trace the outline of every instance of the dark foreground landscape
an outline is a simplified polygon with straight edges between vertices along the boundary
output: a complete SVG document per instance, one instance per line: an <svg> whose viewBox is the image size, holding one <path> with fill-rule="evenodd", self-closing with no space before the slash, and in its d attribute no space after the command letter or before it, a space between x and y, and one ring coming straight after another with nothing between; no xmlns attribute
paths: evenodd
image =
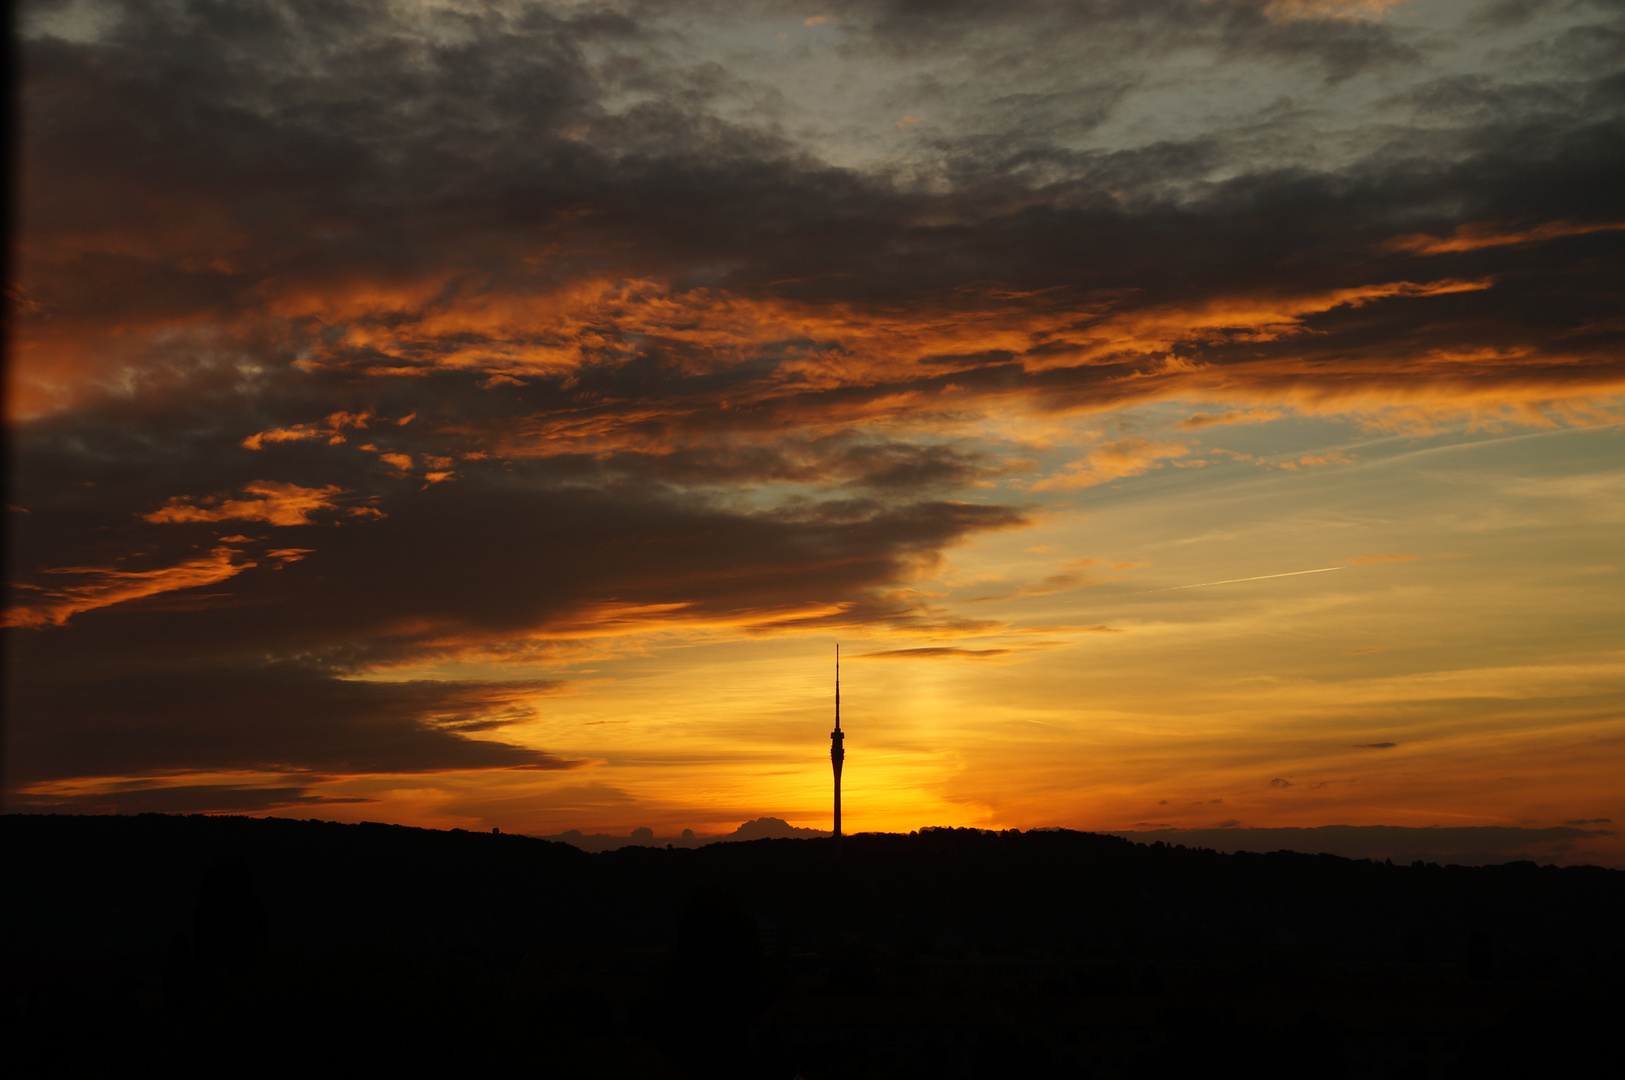
<svg viewBox="0 0 1625 1080"><path fill-rule="evenodd" d="M985 833L959 829L848 837L837 861L828 840L764 840L687 849L631 848L597 854L527 837L270 819L147 816L133 817L5 816L6 865L4 1042L9 1076L58 1076L139 1067L170 1075L421 1074L587 1077L1298 1077L1573 1076L1612 1056L1625 972L1625 872L1597 868L1405 866L1290 853L1225 855L1065 831Z"/></svg>

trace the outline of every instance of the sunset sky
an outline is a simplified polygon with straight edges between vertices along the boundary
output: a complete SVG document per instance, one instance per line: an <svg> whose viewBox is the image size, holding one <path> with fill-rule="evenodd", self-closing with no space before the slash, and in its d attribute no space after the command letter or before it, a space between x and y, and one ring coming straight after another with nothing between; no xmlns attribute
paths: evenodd
<svg viewBox="0 0 1625 1080"><path fill-rule="evenodd" d="M37 0L18 9L23 64L7 411L11 439L6 810L232 812L527 832L718 833L763 814L828 829L834 646L841 643L846 828L1188 828L1343 825L1565 827L1560 857L1625 865L1625 311L1625 7L1614 0L894 0L548 3Z"/></svg>

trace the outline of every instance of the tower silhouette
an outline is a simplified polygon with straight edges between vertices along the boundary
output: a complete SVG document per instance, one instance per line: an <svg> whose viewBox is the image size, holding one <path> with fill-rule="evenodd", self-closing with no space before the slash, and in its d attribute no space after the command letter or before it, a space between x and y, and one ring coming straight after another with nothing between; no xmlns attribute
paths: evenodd
<svg viewBox="0 0 1625 1080"><path fill-rule="evenodd" d="M833 839L835 851L839 852L842 833L841 814L841 778L844 759L844 734L840 728L839 647L837 643L836 648L835 726L831 734L831 758L834 776Z"/></svg>

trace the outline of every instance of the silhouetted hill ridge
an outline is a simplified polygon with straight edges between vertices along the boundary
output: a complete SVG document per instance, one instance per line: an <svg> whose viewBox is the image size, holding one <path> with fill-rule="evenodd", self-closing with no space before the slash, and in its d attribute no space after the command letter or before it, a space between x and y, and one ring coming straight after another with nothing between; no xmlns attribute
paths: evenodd
<svg viewBox="0 0 1625 1080"><path fill-rule="evenodd" d="M1063 830L993 833L967 829L926 829L914 834L859 834L845 838L843 859L834 863L827 839L760 839L681 850L634 846L593 856L566 844L520 836L385 825L236 817L9 815L3 819L9 864L24 887L7 890L8 926L32 928L11 937L9 948L146 949L166 935L174 913L184 909L206 861L225 850L244 857L270 914L272 942L333 938L370 941L405 932L424 945L490 935L510 940L531 934L522 924L569 916L585 946L663 947L682 893L702 881L731 887L754 913L786 922L806 909L805 921L781 932L811 941L828 928L829 910L859 921L903 906L912 911L915 930L983 912L1021 910L1021 940L1057 946L1063 940L1106 950L1112 937L1095 919L1141 925L1158 916L1215 930L1244 924L1261 934L1304 923L1310 937L1318 917L1346 910L1339 934L1391 918L1407 921L1494 919L1501 906L1562 901L1567 914L1549 926L1521 923L1498 931L1512 940L1560 940L1584 923L1592 898L1624 898L1625 872L1592 867L1541 868L1525 862L1486 867L1400 866L1299 853L1231 854Z"/></svg>
<svg viewBox="0 0 1625 1080"><path fill-rule="evenodd" d="M0 820L8 862L6 960L12 985L4 1034L48 1062L67 1045L90 1065L120 1064L178 1038L279 1045L281 1054L364 1063L495 1067L544 1039L571 1063L560 1075L841 1076L869 1060L851 1047L888 1045L880 1075L1006 1076L1017 1057L1071 1075L1177 1075L1202 1057L1181 1032L1202 1031L1233 1049L1236 1076L1279 1070L1242 1051L1268 1044L1376 1054L1400 1069L1415 1043L1484 1075L1514 1075L1513 1017L1562 1016L1566 1032L1617 1002L1625 968L1625 872L1593 867L1399 865L1299 853L1232 854L1063 830L994 833L958 828L846 836L838 860L829 839L755 839L689 849L637 846L592 855L565 843L505 834L235 817L9 815ZM132 1048L105 1056L71 1035L90 1016ZM1503 1048L1473 1057L1472 1032ZM1122 1051L1086 1050L1088 1039L1105 1039ZM941 1058L956 1038L972 1049ZM472 1050L459 1032L482 1032Z"/></svg>

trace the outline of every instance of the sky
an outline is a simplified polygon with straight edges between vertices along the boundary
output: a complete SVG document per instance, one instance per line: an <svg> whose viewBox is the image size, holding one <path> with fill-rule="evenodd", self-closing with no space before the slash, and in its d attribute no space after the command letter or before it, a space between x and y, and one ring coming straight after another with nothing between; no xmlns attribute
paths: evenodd
<svg viewBox="0 0 1625 1080"><path fill-rule="evenodd" d="M1219 830L1361 826L1496 829L1545 858L1625 865L1625 263L1625 8L1618 0L890 0L550 3L36 0L18 7L20 83L6 408L10 447L4 783L7 811L248 813L531 832L718 834L761 815L828 829L835 651L841 645L845 826Z"/></svg>

